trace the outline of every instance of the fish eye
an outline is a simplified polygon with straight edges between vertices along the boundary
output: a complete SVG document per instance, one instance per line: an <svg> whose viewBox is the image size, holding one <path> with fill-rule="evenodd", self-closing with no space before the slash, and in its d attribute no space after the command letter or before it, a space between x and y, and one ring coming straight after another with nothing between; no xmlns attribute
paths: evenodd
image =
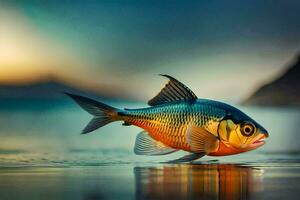
<svg viewBox="0 0 300 200"><path fill-rule="evenodd" d="M255 131L255 126L253 124L249 123L244 123L246 124L242 124L241 128L241 132L244 136L248 137L253 135Z"/></svg>

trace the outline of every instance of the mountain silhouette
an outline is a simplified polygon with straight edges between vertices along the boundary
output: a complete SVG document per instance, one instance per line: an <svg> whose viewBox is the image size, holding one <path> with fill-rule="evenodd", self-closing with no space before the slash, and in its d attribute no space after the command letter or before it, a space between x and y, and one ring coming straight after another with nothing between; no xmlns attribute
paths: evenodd
<svg viewBox="0 0 300 200"><path fill-rule="evenodd" d="M0 85L0 100L43 100L47 99L52 100L65 100L68 98L64 94L64 92L68 92L91 97L95 97L104 99L117 100L122 100L131 99L131 97L126 96L119 92L122 89L118 88L107 87L103 89L100 88L91 90L92 89L87 89L83 87L81 88L63 82L55 79L49 80L44 80L32 83L25 84L21 85Z"/></svg>
<svg viewBox="0 0 300 200"><path fill-rule="evenodd" d="M274 106L300 106L300 53L295 60L280 77L273 81L261 87L251 96L242 103L245 105L251 105Z"/></svg>

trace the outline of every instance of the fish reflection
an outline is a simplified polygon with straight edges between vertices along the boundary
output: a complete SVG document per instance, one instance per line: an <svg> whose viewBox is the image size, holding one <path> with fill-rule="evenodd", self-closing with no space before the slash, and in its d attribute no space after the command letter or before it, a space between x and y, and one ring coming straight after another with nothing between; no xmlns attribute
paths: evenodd
<svg viewBox="0 0 300 200"><path fill-rule="evenodd" d="M259 192L263 190L262 178L263 172L262 170L244 166L223 164L207 164L205 165L181 165L157 167L135 167L134 171L135 175L136 191L136 199L187 199L185 198L194 199L230 199L228 200L237 199L254 199L258 198Z"/></svg>

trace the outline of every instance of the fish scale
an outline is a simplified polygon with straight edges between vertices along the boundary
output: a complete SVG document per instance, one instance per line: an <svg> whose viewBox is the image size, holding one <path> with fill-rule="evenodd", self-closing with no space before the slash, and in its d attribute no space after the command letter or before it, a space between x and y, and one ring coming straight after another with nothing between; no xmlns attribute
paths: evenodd
<svg viewBox="0 0 300 200"><path fill-rule="evenodd" d="M187 139L187 131L188 125L192 123L197 126L207 128L210 123L208 122L216 122L225 115L222 111L202 103L198 102L192 104L188 102L180 102L178 103L171 103L158 106L140 109L126 109L126 111L120 114L124 117L121 119L127 122L127 123L135 125L140 127L147 131L152 137L161 142L171 147L175 148L179 148L189 150L190 148Z"/></svg>

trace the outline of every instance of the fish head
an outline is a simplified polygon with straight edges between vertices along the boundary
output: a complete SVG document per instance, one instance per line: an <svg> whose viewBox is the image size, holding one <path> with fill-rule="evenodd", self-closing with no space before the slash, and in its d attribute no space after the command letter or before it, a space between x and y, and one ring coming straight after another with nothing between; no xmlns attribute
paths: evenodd
<svg viewBox="0 0 300 200"><path fill-rule="evenodd" d="M245 114L238 110L231 113L226 117L220 121L218 128L218 134L220 138L221 142L222 142L228 147L233 149L237 152L243 152L252 150L260 147L265 144L265 140L269 135L266 129L259 124L255 121Z"/></svg>

